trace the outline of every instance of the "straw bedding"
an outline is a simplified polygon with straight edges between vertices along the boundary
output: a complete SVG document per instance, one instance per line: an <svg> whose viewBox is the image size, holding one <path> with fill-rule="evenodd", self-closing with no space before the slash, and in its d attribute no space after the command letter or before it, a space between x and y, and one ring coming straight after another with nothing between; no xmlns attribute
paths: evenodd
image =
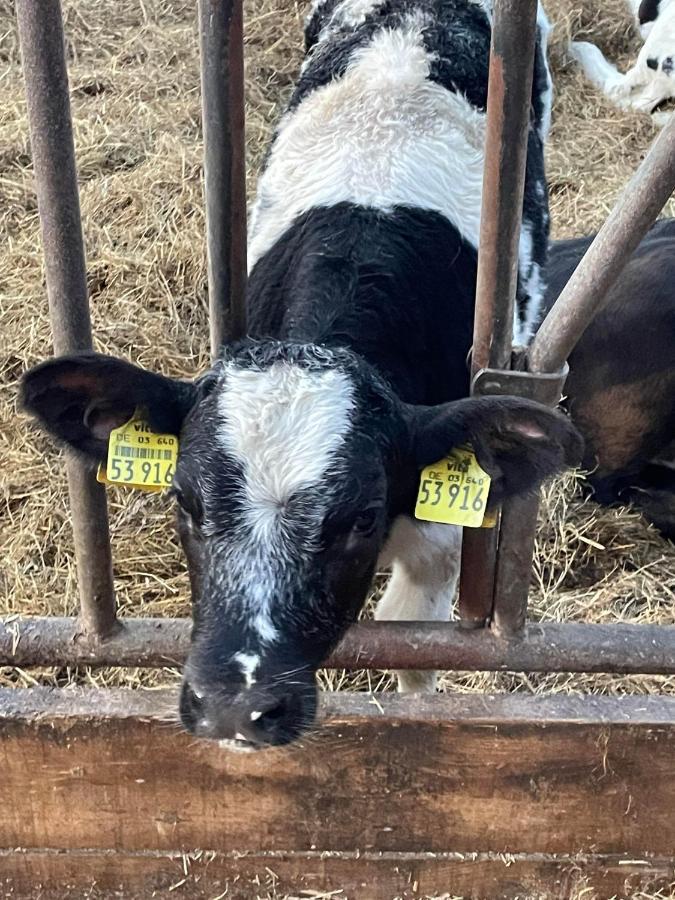
<svg viewBox="0 0 675 900"><path fill-rule="evenodd" d="M70 0L64 4L73 112L96 349L116 353L177 376L189 376L206 367L208 354L197 37L194 0ZM0 0L0 313L0 459L0 616L75 613L77 597L62 459L16 410L16 381L22 370L50 354L50 335L16 31L11 2ZM532 615L541 619L667 623L673 621L675 551L632 510L605 510L579 499L576 475L545 491L532 588ZM583 234L599 226L656 132L648 117L617 111L586 84L565 57L568 36L594 38L613 59L626 66L639 46L620 0L559 1L548 10L556 25L551 49L557 93L549 155L553 226L557 236ZM188 585L167 499L113 488L109 493L117 598L122 616L188 616ZM287 96L300 61L302 8L287 0L248 0L246 14L248 165L250 191L279 103ZM479 675L446 674L444 689L675 693L675 679L651 677ZM27 672L0 669L0 684L84 683L158 686L176 681L174 671L55 669ZM393 679L387 674L325 675L328 687L352 689L391 688Z"/></svg>

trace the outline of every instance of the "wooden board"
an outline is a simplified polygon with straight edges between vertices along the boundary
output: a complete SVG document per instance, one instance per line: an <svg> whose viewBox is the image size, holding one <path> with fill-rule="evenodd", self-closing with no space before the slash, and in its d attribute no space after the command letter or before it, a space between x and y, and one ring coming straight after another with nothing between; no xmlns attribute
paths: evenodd
<svg viewBox="0 0 675 900"><path fill-rule="evenodd" d="M493 900L504 897L531 900L592 900L632 898L638 890L653 893L675 889L675 865L672 860L590 857L515 856L399 854L325 854L229 855L199 852L184 856L155 852L137 853L106 851L14 851L0 855L0 897L43 900L80 897L103 898L191 898L245 900L306 896L334 893L335 900L409 900L444 895Z"/></svg>
<svg viewBox="0 0 675 900"><path fill-rule="evenodd" d="M530 897L537 884L559 892L540 896L569 897L570 879L584 872L605 882L601 896L619 895L620 885L675 882L671 864L675 839L675 699L652 697L619 698L500 695L412 696L328 695L323 700L325 723L303 747L237 756L194 740L158 718L173 702L164 692L32 689L0 691L0 764L2 781L0 815L0 864L6 896L28 896L28 883L44 884L42 896L74 896L57 891L69 880L80 889L96 881L103 896L115 896L117 878L130 886L125 896L141 897L188 879L169 894L213 898L231 882L229 896L255 897L250 884L271 870L293 888L344 890L342 896L381 900L450 891L478 897ZM199 880L170 857L199 848L207 854L189 865L203 868ZM235 878L249 882L246 893L232 893ZM378 886L364 893L358 886L363 880ZM499 855L515 856L508 866Z"/></svg>

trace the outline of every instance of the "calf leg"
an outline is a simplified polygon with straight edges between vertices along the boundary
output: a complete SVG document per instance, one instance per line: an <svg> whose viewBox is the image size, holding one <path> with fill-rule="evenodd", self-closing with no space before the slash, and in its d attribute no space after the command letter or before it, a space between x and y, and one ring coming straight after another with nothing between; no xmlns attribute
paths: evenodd
<svg viewBox="0 0 675 900"><path fill-rule="evenodd" d="M620 106L625 107L630 106L630 96L635 76L630 78L617 70L604 56L600 49L590 42L572 42L569 49L572 56L581 66L587 78L610 99Z"/></svg>
<svg viewBox="0 0 675 900"><path fill-rule="evenodd" d="M661 70L661 61L656 60L657 70L653 70L646 61L645 46L636 64L625 75L618 71L604 56L598 47L588 42L573 42L570 46L571 55L578 61L588 79L619 107L634 109L639 112L650 113L662 102L672 97L674 92L673 80ZM657 114L656 124L663 124L672 113Z"/></svg>
<svg viewBox="0 0 675 900"><path fill-rule="evenodd" d="M461 546L461 527L426 523L400 516L394 524L390 538L383 552L380 562L383 566L392 565L392 573L389 583L376 609L375 618L381 620L427 621L448 621L456 590L460 564ZM399 691L434 691L438 674L433 671L406 670L397 672Z"/></svg>

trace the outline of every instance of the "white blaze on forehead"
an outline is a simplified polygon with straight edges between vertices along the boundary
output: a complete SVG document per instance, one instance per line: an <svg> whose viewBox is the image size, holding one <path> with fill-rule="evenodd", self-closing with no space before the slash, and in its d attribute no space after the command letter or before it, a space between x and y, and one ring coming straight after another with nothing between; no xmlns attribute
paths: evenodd
<svg viewBox="0 0 675 900"><path fill-rule="evenodd" d="M345 373L335 369L311 370L286 362L279 362L263 370L231 366L226 369L219 405L222 421L218 437L220 444L242 467L244 480L243 491L245 521L231 559L232 573L238 583L238 596L253 628L264 645L279 637L272 616L274 606L292 578L296 558L284 535L282 513L285 504L296 491L319 485L325 480L349 429L354 402L352 381Z"/></svg>
<svg viewBox="0 0 675 900"><path fill-rule="evenodd" d="M260 527L263 519L276 519L279 508L297 491L320 482L331 465L348 429L354 404L352 382L346 374L334 369L315 371L280 361L263 370L230 367L226 374L219 405L223 420L219 436L221 444L243 467L251 525Z"/></svg>

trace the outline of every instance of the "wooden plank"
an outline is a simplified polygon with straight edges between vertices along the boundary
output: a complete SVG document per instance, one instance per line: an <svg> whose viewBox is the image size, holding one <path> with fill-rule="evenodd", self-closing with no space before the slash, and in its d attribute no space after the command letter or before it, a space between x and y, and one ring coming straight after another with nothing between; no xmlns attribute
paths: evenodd
<svg viewBox="0 0 675 900"><path fill-rule="evenodd" d="M401 696L327 695L323 700L325 723L303 747L237 756L183 734L156 718L172 701L162 692L0 690L0 764L2 775L0 847L189 851L199 847L225 851L327 851L412 853L439 852L673 855L675 829L675 698L534 697L514 695Z"/></svg>
<svg viewBox="0 0 675 900"><path fill-rule="evenodd" d="M639 891L649 892L666 891L675 884L675 866L672 860L632 859L613 857L497 857L485 855L367 855L277 854L242 856L199 852L188 855L144 852L86 851L29 851L0 852L0 896L57 900L79 896L102 898L123 897L209 898L225 895L230 900L246 900L291 895L334 892L343 900L385 900L430 897L448 893L467 898L523 898L547 900L598 897L629 898Z"/></svg>

